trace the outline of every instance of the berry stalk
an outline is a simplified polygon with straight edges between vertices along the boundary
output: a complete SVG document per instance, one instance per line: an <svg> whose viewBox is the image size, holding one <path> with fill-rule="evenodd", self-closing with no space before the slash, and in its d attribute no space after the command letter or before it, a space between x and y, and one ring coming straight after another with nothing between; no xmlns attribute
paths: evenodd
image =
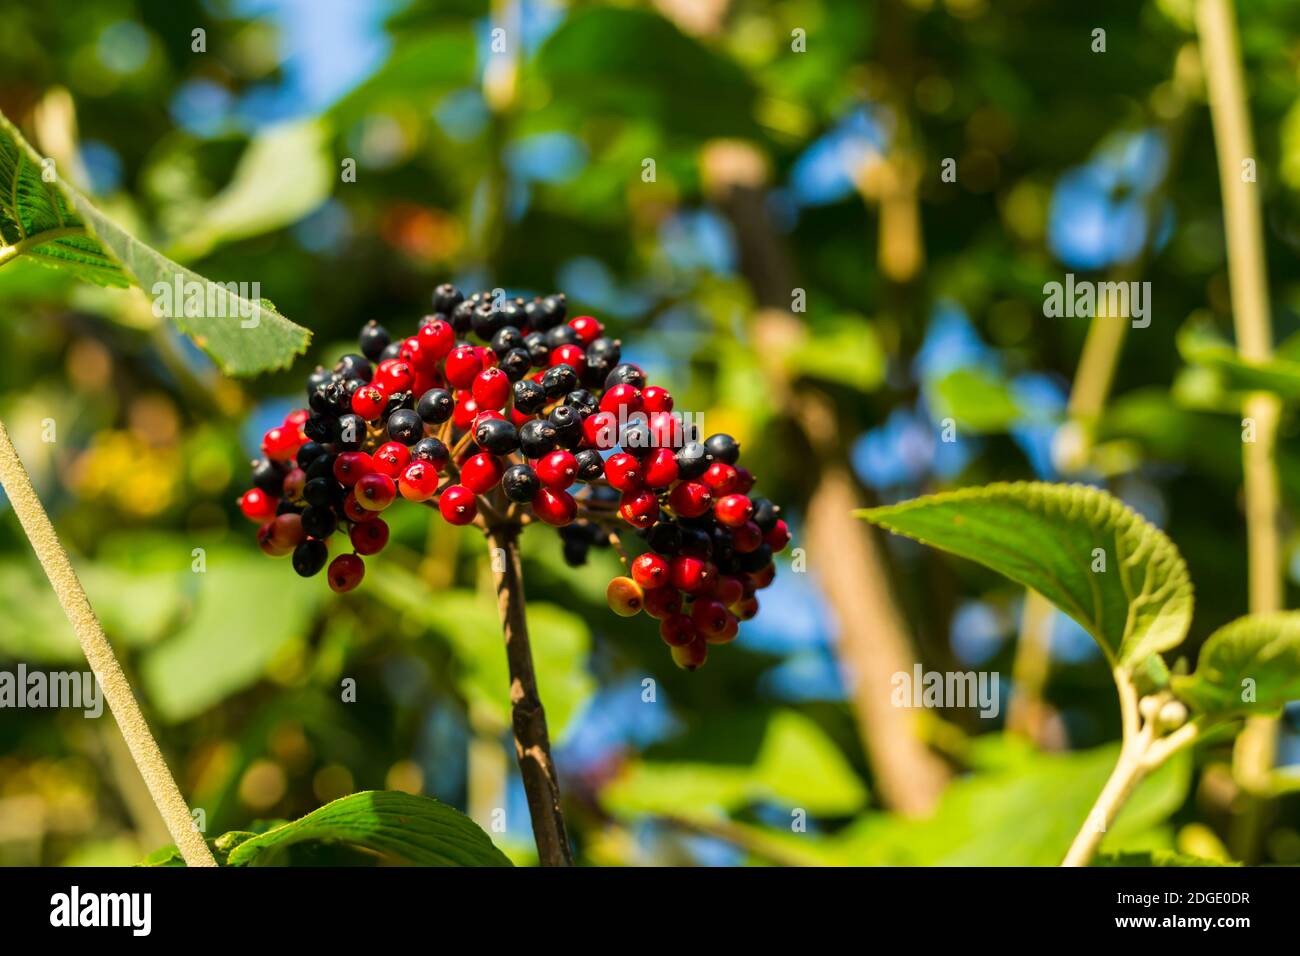
<svg viewBox="0 0 1300 956"><path fill-rule="evenodd" d="M143 716L129 684L33 486L4 426L0 421L0 482L80 643L84 653L153 800L188 867L217 865L201 834L194 826L190 811Z"/></svg>
<svg viewBox="0 0 1300 956"><path fill-rule="evenodd" d="M527 625L523 582L518 546L519 526L513 522L490 525L486 532L492 561L509 670L512 723L517 758L523 781L540 862L544 866L573 866L573 860L561 807L558 781L551 755L549 737L544 710L538 691Z"/></svg>

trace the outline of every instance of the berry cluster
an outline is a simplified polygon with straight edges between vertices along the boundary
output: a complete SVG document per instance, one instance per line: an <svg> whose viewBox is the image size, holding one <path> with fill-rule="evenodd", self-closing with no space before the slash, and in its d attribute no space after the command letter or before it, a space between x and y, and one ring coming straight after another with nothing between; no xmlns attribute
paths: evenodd
<svg viewBox="0 0 1300 956"><path fill-rule="evenodd" d="M308 379L308 408L294 411L263 437L263 458L253 463L253 486L238 502L244 515L259 525L258 544L270 556L290 555L297 574L311 577L326 567L330 587L339 593L357 587L366 572L363 557L383 550L390 533L380 514L400 497L435 508L453 525L543 522L561 528L566 562L582 565L591 546L615 546L630 572L611 581L606 596L613 611L628 617L643 609L660 621L660 632L679 665L693 670L705 661L708 644L728 642L757 610L755 591L770 583L775 572L771 556L789 543L789 530L770 500L749 497L755 478L738 463L740 447L730 435L715 434L701 442L685 428L666 389L648 385L640 367L620 361L620 346L591 315L567 319L564 295L499 301L486 291L469 296L446 283L434 291L435 312L423 318L415 335L398 341L373 320L360 331L360 353L344 355L331 371L319 366ZM617 530L629 524L646 543L646 550L629 562ZM342 527L352 548L330 561L326 541Z"/></svg>

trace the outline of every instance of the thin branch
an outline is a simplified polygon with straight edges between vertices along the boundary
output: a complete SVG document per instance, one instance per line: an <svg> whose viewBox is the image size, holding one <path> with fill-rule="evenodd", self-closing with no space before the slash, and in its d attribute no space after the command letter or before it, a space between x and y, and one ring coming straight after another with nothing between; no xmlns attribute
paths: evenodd
<svg viewBox="0 0 1300 956"><path fill-rule="evenodd" d="M4 424L0 421L0 481L78 639L153 800L188 867L218 865L193 822L190 811L166 763L88 599L15 450Z"/></svg>
<svg viewBox="0 0 1300 956"><path fill-rule="evenodd" d="M1197 7L1197 23L1220 176L1232 307L1238 349L1244 360L1267 361L1272 351L1270 309L1257 182L1243 177L1243 162L1256 160L1234 15L1230 0L1200 0ZM1255 441L1243 443L1243 469L1248 548L1249 609L1253 614L1281 610L1283 599L1282 566L1279 534L1280 494L1274 451L1280 406L1276 396L1259 392L1246 398L1244 416L1254 422ZM1234 746L1234 772L1247 791L1271 774L1275 758L1278 722L1273 717L1252 718ZM1236 843L1243 857L1253 856L1261 834L1264 809L1257 800L1250 802L1241 817Z"/></svg>
<svg viewBox="0 0 1300 956"><path fill-rule="evenodd" d="M1145 759L1155 734L1155 721L1149 721L1141 727L1137 691L1127 671L1116 667L1114 675L1119 695L1123 727L1123 742L1116 766L1062 862L1065 867L1087 866L1093 858L1105 834L1128 798L1150 768Z"/></svg>
<svg viewBox="0 0 1300 956"><path fill-rule="evenodd" d="M499 524L487 528L487 540L490 548L509 671L513 729L517 758L523 781L540 862L544 866L573 866L573 859L563 818L558 780L552 759L547 724L537 685L527 626L523 581L518 546L519 526L514 524Z"/></svg>

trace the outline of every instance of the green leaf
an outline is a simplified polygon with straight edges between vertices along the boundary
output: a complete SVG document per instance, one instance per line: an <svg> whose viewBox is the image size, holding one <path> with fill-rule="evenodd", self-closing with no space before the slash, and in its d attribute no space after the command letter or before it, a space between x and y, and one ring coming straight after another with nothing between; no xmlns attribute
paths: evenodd
<svg viewBox="0 0 1300 956"><path fill-rule="evenodd" d="M751 765L687 762L643 761L632 764L602 792L602 803L614 812L625 814L651 813L686 817L711 816L759 802L775 802L784 806L799 807L819 816L841 816L860 810L867 797L866 789L839 749L811 719L795 711L778 711L768 722L758 754Z"/></svg>
<svg viewBox="0 0 1300 956"><path fill-rule="evenodd" d="M1007 382L986 370L972 367L953 370L933 383L932 390L934 401L933 415L937 419L951 417L963 429L977 433L1004 433L1024 415L1024 411L1014 397Z"/></svg>
<svg viewBox="0 0 1300 956"><path fill-rule="evenodd" d="M880 812L869 812L833 835L791 834L788 828L764 830L764 837L790 852L813 857L821 865L883 866L1058 866L1112 771L1118 755L1118 744L1068 754L1045 754L996 734L982 736L980 746L1002 751L992 766L952 781L931 816L917 820ZM1102 847L1126 843L1157 827L1185 803L1192 781L1192 757L1182 751L1144 779L1108 830Z"/></svg>
<svg viewBox="0 0 1300 956"><path fill-rule="evenodd" d="M1190 623L1193 603L1192 587L1184 561L1168 537L1111 495L1087 486L1024 482L998 484L923 497L896 505L858 511L858 515L881 526L981 564L1039 592L1085 628L1099 643L1112 663L1133 670L1153 654L1173 648L1183 641ZM1104 570L1091 570L1104 554Z"/></svg>
<svg viewBox="0 0 1300 956"><path fill-rule="evenodd" d="M1189 322L1180 329L1177 338L1177 346L1184 360L1191 364L1210 370L1218 376L1223 387L1234 392L1265 391L1272 392L1289 401L1300 400L1300 362L1288 357L1276 356L1264 362L1248 361L1242 358L1232 344L1223 339L1207 323Z"/></svg>
<svg viewBox="0 0 1300 956"><path fill-rule="evenodd" d="M341 845L374 853L384 862L421 866L511 866L510 861L469 817L431 797L392 791L364 791L340 798L299 819L259 833L232 831L211 842L218 861L229 866L266 865L284 861L283 852L294 845L305 844ZM148 866L183 866L175 847L165 847L149 855L141 864Z"/></svg>
<svg viewBox="0 0 1300 956"><path fill-rule="evenodd" d="M1300 699L1300 611L1244 616L1215 631L1200 649L1196 670L1191 675L1176 675L1171 679L1174 693L1202 713L1226 716L1245 713L1274 711L1289 701Z"/></svg>
<svg viewBox="0 0 1300 956"><path fill-rule="evenodd" d="M288 320L260 298L253 284L215 283L177 264L125 231L100 211L83 194L45 168L43 159L25 140L9 120L0 115L0 267L21 255L100 285L124 287L134 283L153 297L156 314L168 316L229 374L249 374L284 367L307 348L311 333Z"/></svg>
<svg viewBox="0 0 1300 956"><path fill-rule="evenodd" d="M182 259L202 256L218 244L251 236L264 234L294 223L317 208L330 194L334 179L326 141L328 129L317 119L276 125L257 135L243 153L226 188L186 217L195 224L172 243L168 250Z"/></svg>
<svg viewBox="0 0 1300 956"><path fill-rule="evenodd" d="M186 563L173 579L176 591L193 593L193 613L166 639L152 647L144 656L140 666L143 690L164 721L176 722L192 718L229 696L260 681L277 652L295 638L305 640L310 623L324 596L306 580L276 572L287 572L288 568L268 568L263 556L218 547L207 551L205 573L191 574ZM189 551L177 550L188 563ZM269 615L265 609L273 607L277 610Z"/></svg>

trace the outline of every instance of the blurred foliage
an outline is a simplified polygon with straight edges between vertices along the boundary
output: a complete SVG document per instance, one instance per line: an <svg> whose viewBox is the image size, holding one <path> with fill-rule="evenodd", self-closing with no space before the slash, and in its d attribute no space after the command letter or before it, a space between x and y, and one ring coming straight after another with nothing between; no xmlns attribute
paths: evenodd
<svg viewBox="0 0 1300 956"><path fill-rule="evenodd" d="M0 110L121 228L214 281L256 281L278 310L313 333L306 358L258 378L229 379L133 292L92 287L19 259L0 268L0 409L207 834L249 830L252 820L295 820L343 795L372 789L427 794L465 811L518 863L532 843L507 728L504 659L480 541L395 513L392 542L358 591L339 597L262 557L234 504L259 434L298 402L310 367L332 362L368 318L410 331L439 281L533 293L562 288L713 430L729 430L799 536L811 486L809 465L770 370L831 396L854 475L878 501L1001 479L1063 477L1053 451L1088 322L1042 316L1043 285L1070 272L1100 280L1133 268L1154 288L1152 325L1130 332L1082 471L1170 531L1199 586L1190 647L1246 608L1237 390L1289 376L1296 350L1284 347L1270 369L1242 369L1228 350L1231 325L1218 179L1188 1L1070 5L1037 0L776 0L343 4L55 0L9 7L0 22ZM814 576L783 569L761 616L697 675L676 671L649 620L612 618L602 595L617 558L600 550L586 569L564 567L554 536L531 528L522 541L535 649L574 840L583 863L1057 863L1113 764L1118 715L1104 659L1058 618L1047 695L1055 750L1039 750L964 710L942 709L923 724L957 775L932 817L906 821L880 808L836 653L835 622ZM0 715L0 864L134 863L163 843L107 718L27 710ZM1278 342L1300 331L1299 2L1239 3ZM990 572L902 540L888 544L901 603L927 668L1012 671L1019 594ZM1225 744L1210 744L1146 782L1103 845L1104 863L1230 861L1236 797ZM754 144L766 168L765 206L806 302L799 344L756 339L756 295L733 226L711 200L699 157L722 136ZM12 517L0 515L0 666L77 666L78 649ZM1278 801L1255 859L1300 863L1300 810L1292 796ZM908 276L885 270L905 233L880 227L913 181L920 267ZM1288 516L1300 502L1296 414L1285 412L1278 455ZM1294 718L1287 721L1278 759L1300 762ZM1288 522L1288 596L1294 598L1298 539ZM490 52L496 22L505 25L506 51ZM939 440L944 418L956 420L957 442ZM1106 28L1106 53L1091 51L1095 27Z"/></svg>

